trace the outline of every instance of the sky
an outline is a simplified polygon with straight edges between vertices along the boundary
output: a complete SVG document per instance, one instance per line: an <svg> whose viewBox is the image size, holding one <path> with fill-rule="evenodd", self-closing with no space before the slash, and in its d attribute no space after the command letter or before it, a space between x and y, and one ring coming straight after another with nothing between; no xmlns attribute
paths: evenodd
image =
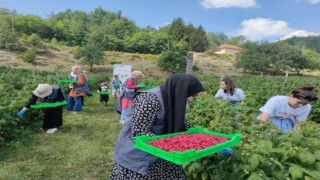
<svg viewBox="0 0 320 180"><path fill-rule="evenodd" d="M294 36L320 35L320 0L0 0L0 8L4 8L12 10L16 10L17 13L27 15L36 15L44 18L48 18L50 14L64 11L67 9L84 11L88 13L92 12L95 8L100 7L109 12L116 12L121 11L123 16L135 22L139 27L143 28L149 26L156 28L170 24L175 19L181 17L184 21L186 25L190 23L197 27L201 25L206 32L221 33L226 34L229 38L240 35L251 41L274 41Z"/></svg>

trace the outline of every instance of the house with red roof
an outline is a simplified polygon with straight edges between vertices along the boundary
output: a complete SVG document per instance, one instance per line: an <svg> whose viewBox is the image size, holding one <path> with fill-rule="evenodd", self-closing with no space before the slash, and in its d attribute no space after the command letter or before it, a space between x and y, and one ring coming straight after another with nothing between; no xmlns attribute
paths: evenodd
<svg viewBox="0 0 320 180"><path fill-rule="evenodd" d="M218 54L231 54L233 55L238 53L243 49L239 47L234 45L227 44L223 44L219 46L218 49L215 53Z"/></svg>

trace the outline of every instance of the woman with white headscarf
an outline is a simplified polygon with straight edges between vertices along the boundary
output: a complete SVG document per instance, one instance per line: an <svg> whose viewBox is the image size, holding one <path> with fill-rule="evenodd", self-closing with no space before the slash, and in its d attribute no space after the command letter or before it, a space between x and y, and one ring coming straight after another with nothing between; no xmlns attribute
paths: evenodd
<svg viewBox="0 0 320 180"><path fill-rule="evenodd" d="M123 124L124 123L124 119L126 115L127 109L131 104L133 98L138 89L144 87L144 85L138 85L136 80L144 78L146 76L140 71L134 71L130 74L132 75L126 80L124 88L123 93L121 100L121 109L122 109L120 122Z"/></svg>

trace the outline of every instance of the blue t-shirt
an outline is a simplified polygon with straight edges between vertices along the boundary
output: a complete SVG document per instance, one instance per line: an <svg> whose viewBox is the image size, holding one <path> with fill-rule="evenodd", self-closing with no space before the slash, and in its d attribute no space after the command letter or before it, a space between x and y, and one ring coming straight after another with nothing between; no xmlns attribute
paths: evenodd
<svg viewBox="0 0 320 180"><path fill-rule="evenodd" d="M115 89L119 89L122 83L121 80L117 79L119 80L114 79L113 81L112 79L112 87Z"/></svg>
<svg viewBox="0 0 320 180"><path fill-rule="evenodd" d="M311 110L311 105L309 104L296 108L292 108L288 103L288 96L274 96L269 99L264 106L259 109L262 112L270 114L269 120L271 120L277 127L281 129L285 132L293 129L296 122L297 121L305 121L308 116ZM257 118L259 119L260 114Z"/></svg>
<svg viewBox="0 0 320 180"><path fill-rule="evenodd" d="M239 88L235 88L233 95L231 97L231 94L227 93L225 93L223 89L219 89L215 96L215 98L221 98L226 100L230 100L232 103L232 101L237 102L243 101L245 99L245 95L243 91Z"/></svg>

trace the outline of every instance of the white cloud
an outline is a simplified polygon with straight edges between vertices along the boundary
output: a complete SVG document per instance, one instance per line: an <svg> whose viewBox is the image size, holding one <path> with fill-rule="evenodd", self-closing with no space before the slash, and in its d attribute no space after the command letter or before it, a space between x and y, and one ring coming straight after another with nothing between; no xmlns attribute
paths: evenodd
<svg viewBox="0 0 320 180"><path fill-rule="evenodd" d="M280 39L280 40L284 40L295 36L297 37L301 37L314 36L320 35L320 33L310 32L309 32L302 30L298 30L296 31L295 31L281 38Z"/></svg>
<svg viewBox="0 0 320 180"><path fill-rule="evenodd" d="M320 0L308 0L310 4L316 4L320 3Z"/></svg>
<svg viewBox="0 0 320 180"><path fill-rule="evenodd" d="M275 20L263 18L258 18L254 19L244 20L241 24L242 28L237 31L238 33L236 34L246 37L246 39L253 41L256 41L266 39L271 37L275 37L284 36L289 34L295 31L295 30L288 27L288 23L284 21L280 20Z"/></svg>
<svg viewBox="0 0 320 180"><path fill-rule="evenodd" d="M254 7L256 4L256 0L202 0L201 5L206 8L223 8L236 7L245 8ZM315 1L317 0L312 0Z"/></svg>

